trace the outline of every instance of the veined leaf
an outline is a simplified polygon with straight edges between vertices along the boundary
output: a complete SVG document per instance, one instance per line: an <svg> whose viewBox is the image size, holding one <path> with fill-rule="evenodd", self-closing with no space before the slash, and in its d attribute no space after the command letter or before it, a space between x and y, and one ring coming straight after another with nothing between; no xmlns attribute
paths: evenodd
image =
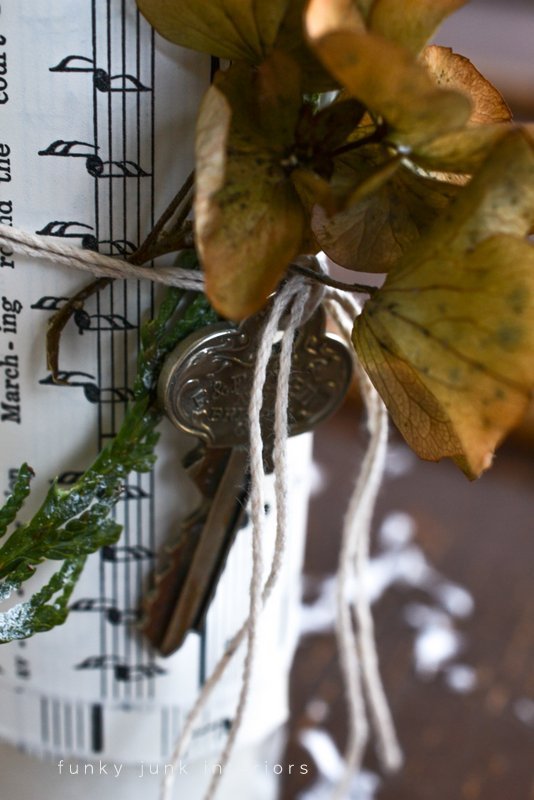
<svg viewBox="0 0 534 800"><path fill-rule="evenodd" d="M308 93L319 92L324 92L339 88L336 80L330 75L310 48L307 43L304 31L304 13L308 0L290 0L286 14L281 24L273 49L280 50L290 55L300 67L302 72L302 82L303 90Z"/></svg>
<svg viewBox="0 0 534 800"><path fill-rule="evenodd" d="M381 35L390 40L405 47L413 53L417 55L444 19L450 14L462 6L466 4L467 0L375 0L370 11L368 23L370 30Z"/></svg>
<svg viewBox="0 0 534 800"><path fill-rule="evenodd" d="M434 45L425 48L420 57L438 86L449 88L463 92L468 96L472 104L471 114L468 121L470 125L482 125L495 123L508 122L512 119L511 111L500 93L476 68L469 59L455 52L451 48Z"/></svg>
<svg viewBox="0 0 534 800"><path fill-rule="evenodd" d="M361 101L375 114L383 118L391 129L388 139L408 147L414 147L445 132L460 129L467 123L471 112L470 102L465 95L456 91L441 89L434 82L426 69L404 48L376 34L345 31L340 20L340 30L313 37L311 41L316 52L327 68L347 90L349 94Z"/></svg>
<svg viewBox="0 0 534 800"><path fill-rule="evenodd" d="M216 56L258 64L273 46L281 23L287 10L290 0L137 0L140 11L160 34L176 44Z"/></svg>
<svg viewBox="0 0 534 800"><path fill-rule="evenodd" d="M393 267L406 250L426 231L439 215L443 213L458 189L452 184L420 176L401 165L399 161L391 160L366 176L360 187L355 189L347 201L345 209L329 216L326 209L319 204L313 209L312 228L320 245L333 261L348 269L366 272L386 272ZM345 170L357 166L355 153L345 157Z"/></svg>
<svg viewBox="0 0 534 800"><path fill-rule="evenodd" d="M290 102L293 61L283 54L274 54L271 60L262 66L256 76L257 83L253 82L243 66L236 65L220 76L208 92L201 107L197 129L197 175L195 209L197 244L206 277L206 291L212 305L227 318L240 319L258 310L280 281L289 263L299 252L305 233L306 220L303 206L283 162L284 149L292 143L300 102L300 92ZM272 127L277 122L276 134ZM281 67L286 64L285 75Z"/></svg>
<svg viewBox="0 0 534 800"><path fill-rule="evenodd" d="M472 103L472 112L467 125L464 129L443 134L416 146L412 155L413 160L425 169L464 174L472 174L478 169L492 147L510 131L512 115L506 103L498 91L491 83L484 78L467 58L453 52L450 48L431 46L426 48L421 55L421 59L438 85L455 89L468 95Z"/></svg>
<svg viewBox="0 0 534 800"><path fill-rule="evenodd" d="M350 31L358 33L365 33L366 27L364 18L357 4L352 0L310 0L306 10L306 25L307 33L312 42L329 33L340 31Z"/></svg>
<svg viewBox="0 0 534 800"><path fill-rule="evenodd" d="M469 477L476 477L490 465L495 447L524 412L534 380L534 249L523 239L534 219L534 153L531 143L519 132L513 132L492 152L480 173L461 191L457 199L424 239L420 240L389 275L382 289L367 303L354 328L354 344L364 366L410 446L425 459L436 460L449 455Z"/></svg>
<svg viewBox="0 0 534 800"><path fill-rule="evenodd" d="M467 175L475 173L486 159L489 152L500 141L509 134L512 126L508 123L498 123L493 125L483 125L475 127L469 127L437 137L430 141L419 144L410 157L414 163L426 170L434 172Z"/></svg>
<svg viewBox="0 0 534 800"><path fill-rule="evenodd" d="M325 91L336 88L336 82L325 70L305 42L303 17L306 0L137 0L138 8L161 35L178 45L223 58L258 65L275 50L283 50L296 59L303 69L303 85L306 92Z"/></svg>

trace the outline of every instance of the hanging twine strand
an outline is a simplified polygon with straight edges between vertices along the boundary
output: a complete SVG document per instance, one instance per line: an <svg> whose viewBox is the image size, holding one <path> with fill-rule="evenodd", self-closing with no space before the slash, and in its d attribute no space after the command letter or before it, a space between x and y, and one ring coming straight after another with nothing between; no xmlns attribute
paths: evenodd
<svg viewBox="0 0 534 800"><path fill-rule="evenodd" d="M336 800L347 797L354 773L360 769L368 731L367 718L363 703L364 696L368 705L375 736L378 755L383 771L395 771L402 765L402 755L380 675L371 607L365 585L368 568L371 522L378 492L382 483L387 451L388 419L384 404L357 360L356 353L352 349L354 366L367 412L370 440L345 517L338 571L338 611L336 628L341 665L344 672L350 718L349 739L345 755L346 771L336 790ZM352 297L327 289L325 302L328 312L336 322L346 341L350 342L353 320L362 309ZM355 586L354 602L350 597L350 586ZM356 635L351 620L351 607L355 618ZM358 666L357 655L361 658Z"/></svg>
<svg viewBox="0 0 534 800"><path fill-rule="evenodd" d="M152 282L193 291L204 291L204 282L202 274L185 269L172 267L151 268L133 265L126 261L90 250L85 250L73 245L57 241L54 237L32 234L0 223L0 248L7 248L14 252L34 258L44 259L89 273L98 277L108 277L118 279L150 280Z"/></svg>
<svg viewBox="0 0 534 800"><path fill-rule="evenodd" d="M247 638L247 645L240 696L232 727L224 748L218 760L222 768L213 775L204 800L212 800L218 787L219 781L230 758L243 718L250 692L257 641L258 622L262 609L276 585L282 567L286 544L287 516L287 414L293 341L310 295L309 283L301 278L293 278L284 285L275 299L263 332L254 370L253 385L249 407L250 457L251 483L252 569L249 612L245 623L234 637L202 689L186 720L170 761L173 766L178 764L189 742L194 725L241 643ZM275 548L269 575L262 589L263 573L264 486L263 446L260 418L267 368L282 317L292 302L290 316L282 337L275 405L275 429L273 455L277 518ZM175 769L168 771L162 783L161 800L171 800Z"/></svg>
<svg viewBox="0 0 534 800"><path fill-rule="evenodd" d="M369 735L368 708L381 764L385 772L397 769L402 763L402 756L380 675L369 599L365 590L365 578L368 566L371 521L384 470L387 445L387 414L383 403L361 367L351 346L351 331L354 318L362 311L359 303L346 293L322 286L312 276L295 273L279 290L266 323L256 361L249 411L251 477L252 566L249 611L246 620L234 636L205 683L186 719L171 758L171 764L177 765L189 743L195 723L242 643L247 641L241 688L234 722L219 761L222 769L213 776L204 799L213 800L222 774L230 759L250 695L260 615L276 584L284 563L288 510L287 437L287 416L292 347L298 328L320 303L324 302L351 351L367 413L370 439L344 520L337 576L337 602L336 631L349 711L349 733L345 756L346 769L335 791L334 800L346 800L356 772L360 769ZM204 291L203 276L184 269L139 267L122 260L0 224L0 246L30 257L45 259L101 277L145 280L194 291ZM276 535L274 552L267 580L263 583L264 561L262 542L264 525L263 485L264 481L263 450L260 416L267 368L281 319L289 310L289 318L282 337L275 405L275 430L273 455L276 503ZM171 800L175 769L167 771L161 785L160 800Z"/></svg>

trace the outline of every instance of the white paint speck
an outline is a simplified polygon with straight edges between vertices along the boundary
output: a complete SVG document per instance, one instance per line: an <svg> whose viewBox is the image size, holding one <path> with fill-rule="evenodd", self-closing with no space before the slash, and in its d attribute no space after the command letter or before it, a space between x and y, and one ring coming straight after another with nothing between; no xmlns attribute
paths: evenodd
<svg viewBox="0 0 534 800"><path fill-rule="evenodd" d="M416 457L413 452L403 445L390 445L385 467L385 473L387 477L394 478L402 477L407 474L413 469L416 462Z"/></svg>
<svg viewBox="0 0 534 800"><path fill-rule="evenodd" d="M452 615L458 618L464 619L470 616L474 610L474 600L470 593L462 587L447 581L441 580L433 589L434 598Z"/></svg>
<svg viewBox="0 0 534 800"><path fill-rule="evenodd" d="M477 677L476 670L467 665L461 664L455 664L448 667L445 672L445 680L448 687L453 691L460 694L466 694L474 691L477 685Z"/></svg>
<svg viewBox="0 0 534 800"><path fill-rule="evenodd" d="M415 521L411 516L404 512L399 511L388 514L382 523L378 532L378 540L380 545L384 548L395 549L405 546L412 541L415 535Z"/></svg>
<svg viewBox="0 0 534 800"><path fill-rule="evenodd" d="M514 712L516 716L521 722L530 727L534 727L534 700L527 698L519 698L514 704Z"/></svg>
<svg viewBox="0 0 534 800"><path fill-rule="evenodd" d="M474 611L474 599L466 589L451 581L431 565L416 540L416 527L414 519L404 512L396 511L387 515L380 527L378 535L379 551L368 563L364 579L365 592L370 603L374 604L393 587L416 589L428 598L427 603L408 603L402 610L403 619L415 632L413 648L414 663L417 674L425 678L432 677L443 671L446 685L454 692L470 692L476 682L476 674L465 672L471 668L458 665L458 671L454 673L452 662L464 648L464 636L456 629L456 620L468 618ZM336 580L334 575L320 581L307 580L307 589L317 597L314 601L301 606L301 634L306 635L331 631L334 627L336 615ZM354 597L357 586L354 578L347 588L347 601Z"/></svg>
<svg viewBox="0 0 534 800"><path fill-rule="evenodd" d="M316 724L321 724L326 720L329 714L329 706L325 701L318 699L313 699L306 704L306 714L309 719Z"/></svg>
<svg viewBox="0 0 534 800"><path fill-rule="evenodd" d="M461 637L449 627L439 627L425 628L417 634L414 647L415 666L418 673L422 675L429 676L436 674L445 663L455 657L460 651L462 642Z"/></svg>
<svg viewBox="0 0 534 800"><path fill-rule="evenodd" d="M315 496L324 491L327 485L327 474L325 469L316 461L312 461L310 468L311 475L309 479L310 493L311 496Z"/></svg>
<svg viewBox="0 0 534 800"><path fill-rule="evenodd" d="M308 750L316 766L318 774L318 779L311 787L298 795L298 800L331 800L333 792L338 782L344 775L345 765L342 757L333 740L327 732L321 730L307 729L300 734L301 745ZM354 777L349 792L350 800L374 800L381 783L380 778L374 773L367 771L363 771Z"/></svg>

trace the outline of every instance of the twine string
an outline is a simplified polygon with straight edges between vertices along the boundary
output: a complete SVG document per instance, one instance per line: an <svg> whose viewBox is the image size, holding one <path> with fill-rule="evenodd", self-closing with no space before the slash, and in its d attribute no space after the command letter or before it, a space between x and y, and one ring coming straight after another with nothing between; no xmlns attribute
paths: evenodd
<svg viewBox="0 0 534 800"><path fill-rule="evenodd" d="M164 267L152 268L134 265L122 259L102 254L92 250L86 250L71 244L59 241L52 237L34 234L0 223L0 248L31 257L51 261L72 268L90 273L95 276L123 279L149 280L155 283L201 292L204 288L203 274L176 267Z"/></svg>
<svg viewBox="0 0 534 800"><path fill-rule="evenodd" d="M251 483L252 569L248 615L220 658L189 711L171 757L171 763L176 767L189 743L195 723L242 643L247 642L241 687L234 721L219 761L223 768L214 775L204 796L205 800L213 800L225 767L230 759L250 696L260 614L275 587L284 563L288 511L287 416L292 347L299 324L322 301L350 348L353 319L362 311L359 303L350 295L332 288L318 287L312 276L294 273L280 288L271 307L256 359L249 412ZM368 708L381 767L387 771L398 769L403 760L380 675L371 608L365 588L372 516L383 477L387 445L387 413L379 396L367 377L351 347L355 369L367 412L370 439L344 519L337 575L337 599L336 632L349 712L349 732L345 755L345 770L335 790L334 800L344 800L349 794L354 774L360 769L369 735ZM179 268L163 267L155 269L136 266L122 260L0 224L0 248L35 258L44 259L102 277L143 279L188 290L204 291L203 275ZM287 312L288 322L282 335L275 404L275 429L273 454L276 506L276 540L268 577L264 582L263 532L264 528L263 485L264 481L263 448L260 418L266 374L280 320ZM167 771L161 785L160 800L171 800L175 769Z"/></svg>

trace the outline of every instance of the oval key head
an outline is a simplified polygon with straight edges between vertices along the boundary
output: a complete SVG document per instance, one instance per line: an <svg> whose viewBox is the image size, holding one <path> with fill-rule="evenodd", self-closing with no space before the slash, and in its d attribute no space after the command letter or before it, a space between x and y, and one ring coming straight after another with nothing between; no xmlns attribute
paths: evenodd
<svg viewBox="0 0 534 800"><path fill-rule="evenodd" d="M227 322L221 322L194 333L181 342L168 357L161 374L158 389L160 403L175 426L202 439L211 447L246 447L248 443L248 408L257 349L263 330L266 316L264 312L245 320L238 328ZM290 436L314 429L315 425L332 414L342 403L352 377L352 358L345 345L337 336L326 332L326 318L324 310L320 307L297 332L293 349L289 393L288 423ZM280 346L275 344L267 372L261 418L265 441L271 440Z"/></svg>

